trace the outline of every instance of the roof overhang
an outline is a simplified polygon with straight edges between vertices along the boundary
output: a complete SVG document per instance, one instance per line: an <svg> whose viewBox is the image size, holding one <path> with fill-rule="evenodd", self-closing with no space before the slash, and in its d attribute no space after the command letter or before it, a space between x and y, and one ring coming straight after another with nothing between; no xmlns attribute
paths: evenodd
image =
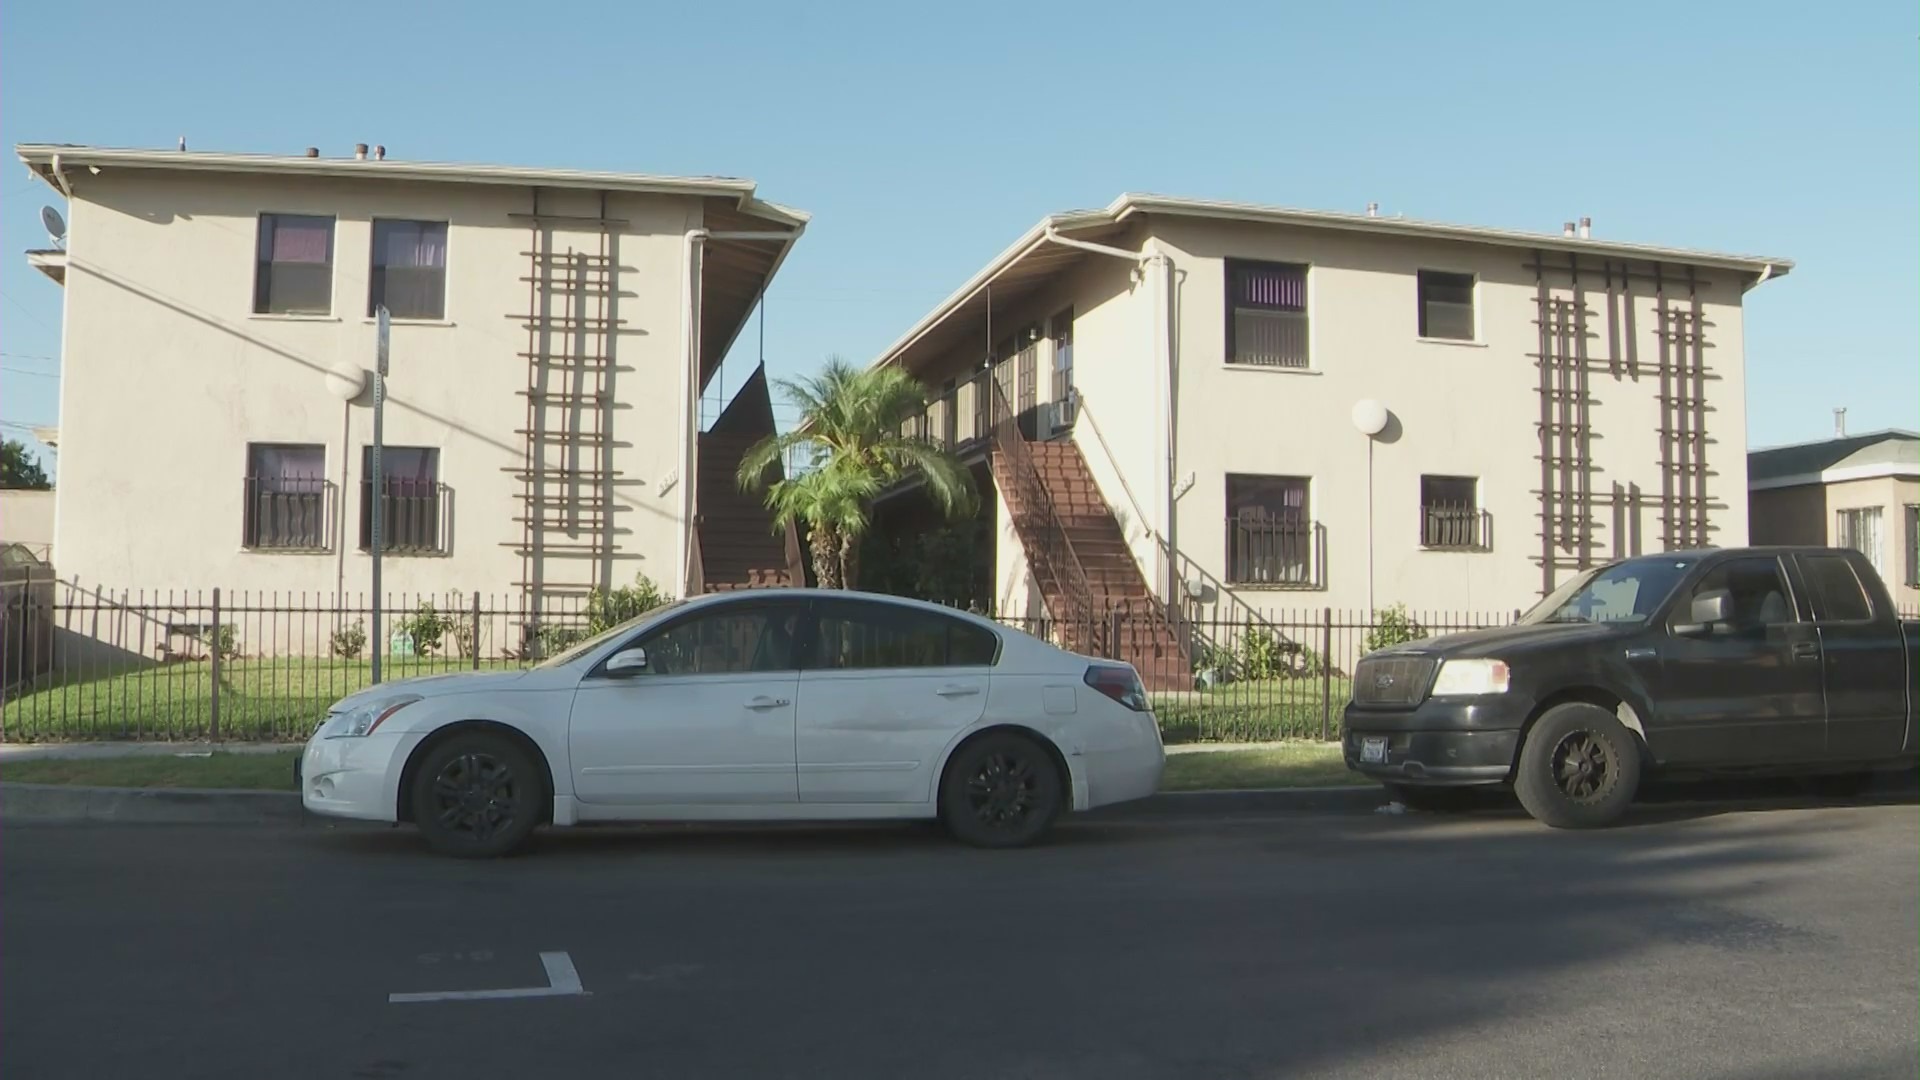
<svg viewBox="0 0 1920 1080"><path fill-rule="evenodd" d="M1047 276L1088 257L1084 252L1051 242L1048 233L1071 234L1074 239L1097 241L1126 234L1133 222L1152 216L1210 219L1508 247L1534 252L1558 252L1729 270L1743 275L1746 288L1789 273L1795 264L1783 258L1734 255L1507 230L1416 221L1406 219L1131 193L1122 195L1103 209L1066 212L1043 218L873 360L873 366L902 363L912 368L915 359L931 350L942 350L961 334L944 329L957 325L972 333L986 308L985 294L992 289L994 310L1025 296Z"/></svg>
<svg viewBox="0 0 1920 1080"><path fill-rule="evenodd" d="M80 172L97 173L113 168L357 179L377 178L431 182L527 186L719 197L731 200L737 208L757 218L796 229L808 221L806 213L755 198L756 185L750 179L721 177L686 177L479 164L110 148L54 144L19 144L15 152L31 171L63 194Z"/></svg>
<svg viewBox="0 0 1920 1080"><path fill-rule="evenodd" d="M1753 480L1748 485L1749 491L1761 491L1815 485L1826 485L1853 481L1890 478L1920 480L1920 464L1912 462L1880 462L1856 465L1842 465L1815 472Z"/></svg>
<svg viewBox="0 0 1920 1080"><path fill-rule="evenodd" d="M57 283L64 286L66 276L67 254L64 250L54 249L37 249L26 251L28 265L44 274Z"/></svg>

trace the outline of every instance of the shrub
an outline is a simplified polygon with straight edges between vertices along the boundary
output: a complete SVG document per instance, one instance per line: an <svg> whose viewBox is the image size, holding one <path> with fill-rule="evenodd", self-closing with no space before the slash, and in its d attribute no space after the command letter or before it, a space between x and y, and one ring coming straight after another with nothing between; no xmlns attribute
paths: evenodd
<svg viewBox="0 0 1920 1080"><path fill-rule="evenodd" d="M1426 638L1429 634L1408 612L1404 603L1398 603L1383 611L1375 611L1373 628L1369 630L1364 640L1365 652L1372 652L1413 641Z"/></svg>
<svg viewBox="0 0 1920 1080"><path fill-rule="evenodd" d="M439 614L431 601L423 601L414 614L397 622L395 630L412 638L415 656L429 657L441 647L444 636L452 628L453 620Z"/></svg>
<svg viewBox="0 0 1920 1080"><path fill-rule="evenodd" d="M331 648L335 656L343 659L356 660L362 656L367 644L367 634L363 620L356 619L351 626L345 626L334 632L331 638Z"/></svg>
<svg viewBox="0 0 1920 1080"><path fill-rule="evenodd" d="M1239 644L1239 654L1241 673L1244 678L1255 680L1275 678L1282 674L1284 669L1282 645L1276 633L1270 629L1249 627L1243 634Z"/></svg>
<svg viewBox="0 0 1920 1080"><path fill-rule="evenodd" d="M634 585L611 590L594 589L588 597L586 636L595 635L666 604L670 600L651 579L640 573Z"/></svg>
<svg viewBox="0 0 1920 1080"><path fill-rule="evenodd" d="M212 649L224 660L237 658L239 652L235 627L231 624L222 624L216 628L211 645Z"/></svg>

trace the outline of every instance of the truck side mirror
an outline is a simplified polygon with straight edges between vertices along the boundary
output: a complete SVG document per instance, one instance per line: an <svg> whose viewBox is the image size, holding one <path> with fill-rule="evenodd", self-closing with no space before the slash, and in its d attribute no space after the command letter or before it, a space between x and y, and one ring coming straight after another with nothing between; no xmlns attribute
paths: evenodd
<svg viewBox="0 0 1920 1080"><path fill-rule="evenodd" d="M1672 627L1675 633L1684 636L1697 636L1711 632L1714 627L1728 622L1731 614L1731 595L1728 590L1718 589L1700 593L1692 598L1687 621Z"/></svg>

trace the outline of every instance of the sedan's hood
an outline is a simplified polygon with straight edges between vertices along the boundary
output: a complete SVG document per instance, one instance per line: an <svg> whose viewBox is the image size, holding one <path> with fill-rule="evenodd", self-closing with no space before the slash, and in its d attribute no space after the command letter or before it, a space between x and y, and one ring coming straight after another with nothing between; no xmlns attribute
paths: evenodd
<svg viewBox="0 0 1920 1080"><path fill-rule="evenodd" d="M1416 641L1393 647L1387 653L1416 653L1456 659L1511 656L1568 646L1577 646L1623 633L1635 628L1632 624L1544 623L1529 625L1515 625L1471 631Z"/></svg>
<svg viewBox="0 0 1920 1080"><path fill-rule="evenodd" d="M334 711L344 711L372 701L401 694L414 694L425 698L464 693L486 689L496 689L525 678L529 672L521 671L489 672L456 672L391 681L359 691L340 700L334 707Z"/></svg>

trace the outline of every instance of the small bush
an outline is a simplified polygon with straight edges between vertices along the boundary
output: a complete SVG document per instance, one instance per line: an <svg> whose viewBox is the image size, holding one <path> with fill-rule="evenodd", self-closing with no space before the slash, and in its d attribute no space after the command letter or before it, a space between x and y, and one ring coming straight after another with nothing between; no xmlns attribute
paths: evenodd
<svg viewBox="0 0 1920 1080"><path fill-rule="evenodd" d="M235 627L231 624L223 624L218 626L213 636L212 647L223 660L236 658L239 652Z"/></svg>
<svg viewBox="0 0 1920 1080"><path fill-rule="evenodd" d="M1413 641L1425 639L1429 634L1408 612L1404 604L1396 604L1386 610L1375 612L1374 625L1365 636L1364 647L1366 652L1372 652Z"/></svg>
<svg viewBox="0 0 1920 1080"><path fill-rule="evenodd" d="M612 590L594 589L588 597L586 636L595 635L668 603L670 598L645 574L637 575L635 584Z"/></svg>
<svg viewBox="0 0 1920 1080"><path fill-rule="evenodd" d="M331 639L332 652L336 657L353 660L361 658L367 644L367 634L363 620L356 619L352 625L343 627L332 634Z"/></svg>
<svg viewBox="0 0 1920 1080"><path fill-rule="evenodd" d="M410 637L413 643L414 654L423 657L431 656L441 648L444 636L452 627L453 620L439 614L431 601L423 601L413 615L398 621L395 630Z"/></svg>
<svg viewBox="0 0 1920 1080"><path fill-rule="evenodd" d="M1283 655L1282 646L1277 634L1271 630L1263 628L1248 628L1242 635L1239 645L1239 656L1241 673L1244 678L1255 680L1275 678L1283 673Z"/></svg>

